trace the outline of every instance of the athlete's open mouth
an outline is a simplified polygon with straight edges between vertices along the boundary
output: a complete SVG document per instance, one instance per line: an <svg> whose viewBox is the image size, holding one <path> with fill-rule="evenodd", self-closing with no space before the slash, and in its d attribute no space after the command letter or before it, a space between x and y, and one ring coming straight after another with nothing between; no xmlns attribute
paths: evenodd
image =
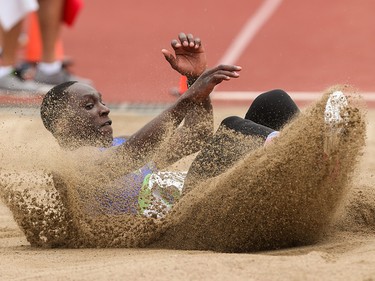
<svg viewBox="0 0 375 281"><path fill-rule="evenodd" d="M107 121L100 126L102 127L107 126L111 126L112 125L112 121L110 120L108 121Z"/></svg>

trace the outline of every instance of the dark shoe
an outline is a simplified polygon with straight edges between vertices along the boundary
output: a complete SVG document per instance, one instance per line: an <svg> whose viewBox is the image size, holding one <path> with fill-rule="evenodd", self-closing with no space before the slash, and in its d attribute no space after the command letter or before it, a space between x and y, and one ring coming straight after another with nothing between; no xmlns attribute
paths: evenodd
<svg viewBox="0 0 375 281"><path fill-rule="evenodd" d="M65 82L72 81L78 81L78 82L86 84L91 85L93 84L91 80L73 75L66 70L66 69L62 68L60 71L54 74L50 75L46 74L41 71L37 69L35 74L34 79L37 82L43 83L51 85L57 85Z"/></svg>
<svg viewBox="0 0 375 281"><path fill-rule="evenodd" d="M51 87L42 83L38 83L32 80L24 80L18 76L14 73L10 73L10 74L0 78L0 91L19 92L26 92L29 94L45 94Z"/></svg>

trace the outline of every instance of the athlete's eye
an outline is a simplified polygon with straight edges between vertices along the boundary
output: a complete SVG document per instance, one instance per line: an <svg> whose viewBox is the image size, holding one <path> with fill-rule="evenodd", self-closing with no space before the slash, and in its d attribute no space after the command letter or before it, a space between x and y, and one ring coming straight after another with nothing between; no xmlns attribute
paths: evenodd
<svg viewBox="0 0 375 281"><path fill-rule="evenodd" d="M91 110L94 106L94 104L93 103L89 103L85 105L85 109L87 110Z"/></svg>

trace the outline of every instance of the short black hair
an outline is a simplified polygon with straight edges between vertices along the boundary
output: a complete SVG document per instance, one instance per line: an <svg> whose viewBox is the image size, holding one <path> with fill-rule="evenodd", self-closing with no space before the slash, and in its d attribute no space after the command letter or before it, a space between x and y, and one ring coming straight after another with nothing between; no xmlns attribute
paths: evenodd
<svg viewBox="0 0 375 281"><path fill-rule="evenodd" d="M69 81L60 84L54 87L47 92L43 99L40 110L41 117L44 125L47 130L54 134L54 124L60 117L62 112L66 107L68 99L68 95L67 90L73 84L77 83L77 81Z"/></svg>

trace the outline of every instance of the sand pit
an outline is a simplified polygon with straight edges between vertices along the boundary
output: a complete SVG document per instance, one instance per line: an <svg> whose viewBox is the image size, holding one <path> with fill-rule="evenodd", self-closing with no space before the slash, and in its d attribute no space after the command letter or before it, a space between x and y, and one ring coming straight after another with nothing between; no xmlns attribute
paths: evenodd
<svg viewBox="0 0 375 281"><path fill-rule="evenodd" d="M29 279L48 280L52 279L79 280L97 279L95 280L123 279L127 277L133 280L151 279L156 280L174 279L183 280L199 279L226 280L230 278L238 280L341 280L372 280L375 276L374 264L375 260L375 209L374 202L375 192L373 188L374 161L371 156L375 149L375 131L371 121L375 119L375 112L368 112L368 137L364 155L360 165L359 173L350 187L349 194L335 221L335 225L327 230L325 235L314 245L250 254L224 254L207 251L144 249L43 249L31 247L15 223L9 210L2 204L0 210L0 251L2 258L0 277L5 280L18 279ZM19 142L20 147L26 143L46 153L54 152L52 137L44 131L36 111L13 114L14 113L3 111L1 129L7 132L0 137L2 141ZM112 113L115 131L118 135L131 133L153 116ZM214 110L216 122L231 114L242 115L246 109L242 108ZM17 155L5 155L2 160L8 165L14 162ZM190 162L186 160L176 164L177 168L183 168ZM39 138L45 138L50 147L39 142ZM48 190L48 177L43 181ZM31 138L31 131L37 132L35 137ZM27 168L28 164L23 161L21 166ZM28 182L36 182L32 175ZM19 188L23 188L22 183Z"/></svg>

